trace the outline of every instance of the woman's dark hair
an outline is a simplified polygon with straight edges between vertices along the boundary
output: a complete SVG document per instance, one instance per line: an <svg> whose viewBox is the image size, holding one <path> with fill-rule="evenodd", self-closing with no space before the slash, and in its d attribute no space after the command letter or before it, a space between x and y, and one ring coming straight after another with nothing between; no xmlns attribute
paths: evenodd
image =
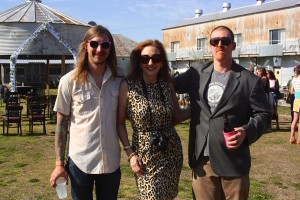
<svg viewBox="0 0 300 200"><path fill-rule="evenodd" d="M257 71L261 72L261 76L267 76L266 69L263 67L259 67L258 66Z"/></svg>
<svg viewBox="0 0 300 200"><path fill-rule="evenodd" d="M269 73L269 77L267 77L271 80L276 80L276 78L273 72L274 71L268 70L267 71L268 75Z"/></svg>

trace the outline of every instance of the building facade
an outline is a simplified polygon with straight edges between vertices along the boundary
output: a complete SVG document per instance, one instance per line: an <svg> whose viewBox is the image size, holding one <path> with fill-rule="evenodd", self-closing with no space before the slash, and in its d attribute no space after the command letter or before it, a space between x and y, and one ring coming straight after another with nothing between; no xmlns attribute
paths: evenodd
<svg viewBox="0 0 300 200"><path fill-rule="evenodd" d="M275 75L281 84L286 84L293 74L293 68L300 63L300 0L279 0L267 2L258 0L251 5L244 7L231 9L231 3L223 3L223 10L217 13L202 15L202 10L196 8L194 17L178 22L171 26L167 27L162 30L163 43L168 54L168 58L173 69L181 71L189 67L192 62L197 61L204 62L212 59L209 47L209 43L210 33L214 27L221 25L227 26L233 31L237 47L233 54L234 61L245 67L251 66L262 66L274 71Z"/></svg>

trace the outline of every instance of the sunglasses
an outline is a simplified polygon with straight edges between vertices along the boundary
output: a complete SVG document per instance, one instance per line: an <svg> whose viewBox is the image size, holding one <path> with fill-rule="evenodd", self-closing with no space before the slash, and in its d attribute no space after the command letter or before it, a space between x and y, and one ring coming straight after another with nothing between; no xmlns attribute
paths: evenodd
<svg viewBox="0 0 300 200"><path fill-rule="evenodd" d="M110 47L111 43L112 42L107 41L101 42L90 40L88 40L89 45L90 43L90 47L92 47L94 49L98 48L99 44L101 47L101 49L108 49Z"/></svg>
<svg viewBox="0 0 300 200"><path fill-rule="evenodd" d="M210 41L210 45L215 46L213 47L218 46L218 45L221 40L221 45L227 46L231 44L233 41L231 38L227 37L214 37L216 38L211 38Z"/></svg>
<svg viewBox="0 0 300 200"><path fill-rule="evenodd" d="M154 63L156 64L161 62L162 61L161 56L160 54L155 54L150 57L149 55L141 55L140 59L140 63L144 64L148 64L150 60L151 59L153 63Z"/></svg>

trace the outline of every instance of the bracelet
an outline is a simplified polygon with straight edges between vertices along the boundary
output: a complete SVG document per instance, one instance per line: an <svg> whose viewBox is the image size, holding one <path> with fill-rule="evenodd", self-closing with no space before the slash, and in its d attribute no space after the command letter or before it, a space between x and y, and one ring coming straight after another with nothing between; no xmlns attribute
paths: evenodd
<svg viewBox="0 0 300 200"><path fill-rule="evenodd" d="M64 167L64 165L58 165L60 164L54 166L59 166Z"/></svg>
<svg viewBox="0 0 300 200"><path fill-rule="evenodd" d="M137 155L136 152L131 153L128 157L128 162L130 162L131 158L136 155Z"/></svg>
<svg viewBox="0 0 300 200"><path fill-rule="evenodd" d="M129 145L127 146L126 146L123 148L125 151L130 148L132 147Z"/></svg>

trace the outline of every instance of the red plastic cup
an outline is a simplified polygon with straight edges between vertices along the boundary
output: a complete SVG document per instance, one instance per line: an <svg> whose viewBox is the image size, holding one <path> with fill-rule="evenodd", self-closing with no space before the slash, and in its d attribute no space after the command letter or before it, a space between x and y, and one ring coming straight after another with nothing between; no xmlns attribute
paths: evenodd
<svg viewBox="0 0 300 200"><path fill-rule="evenodd" d="M236 131L233 131L229 132L223 132L224 137L227 149L229 146L227 140L228 138L236 134Z"/></svg>

